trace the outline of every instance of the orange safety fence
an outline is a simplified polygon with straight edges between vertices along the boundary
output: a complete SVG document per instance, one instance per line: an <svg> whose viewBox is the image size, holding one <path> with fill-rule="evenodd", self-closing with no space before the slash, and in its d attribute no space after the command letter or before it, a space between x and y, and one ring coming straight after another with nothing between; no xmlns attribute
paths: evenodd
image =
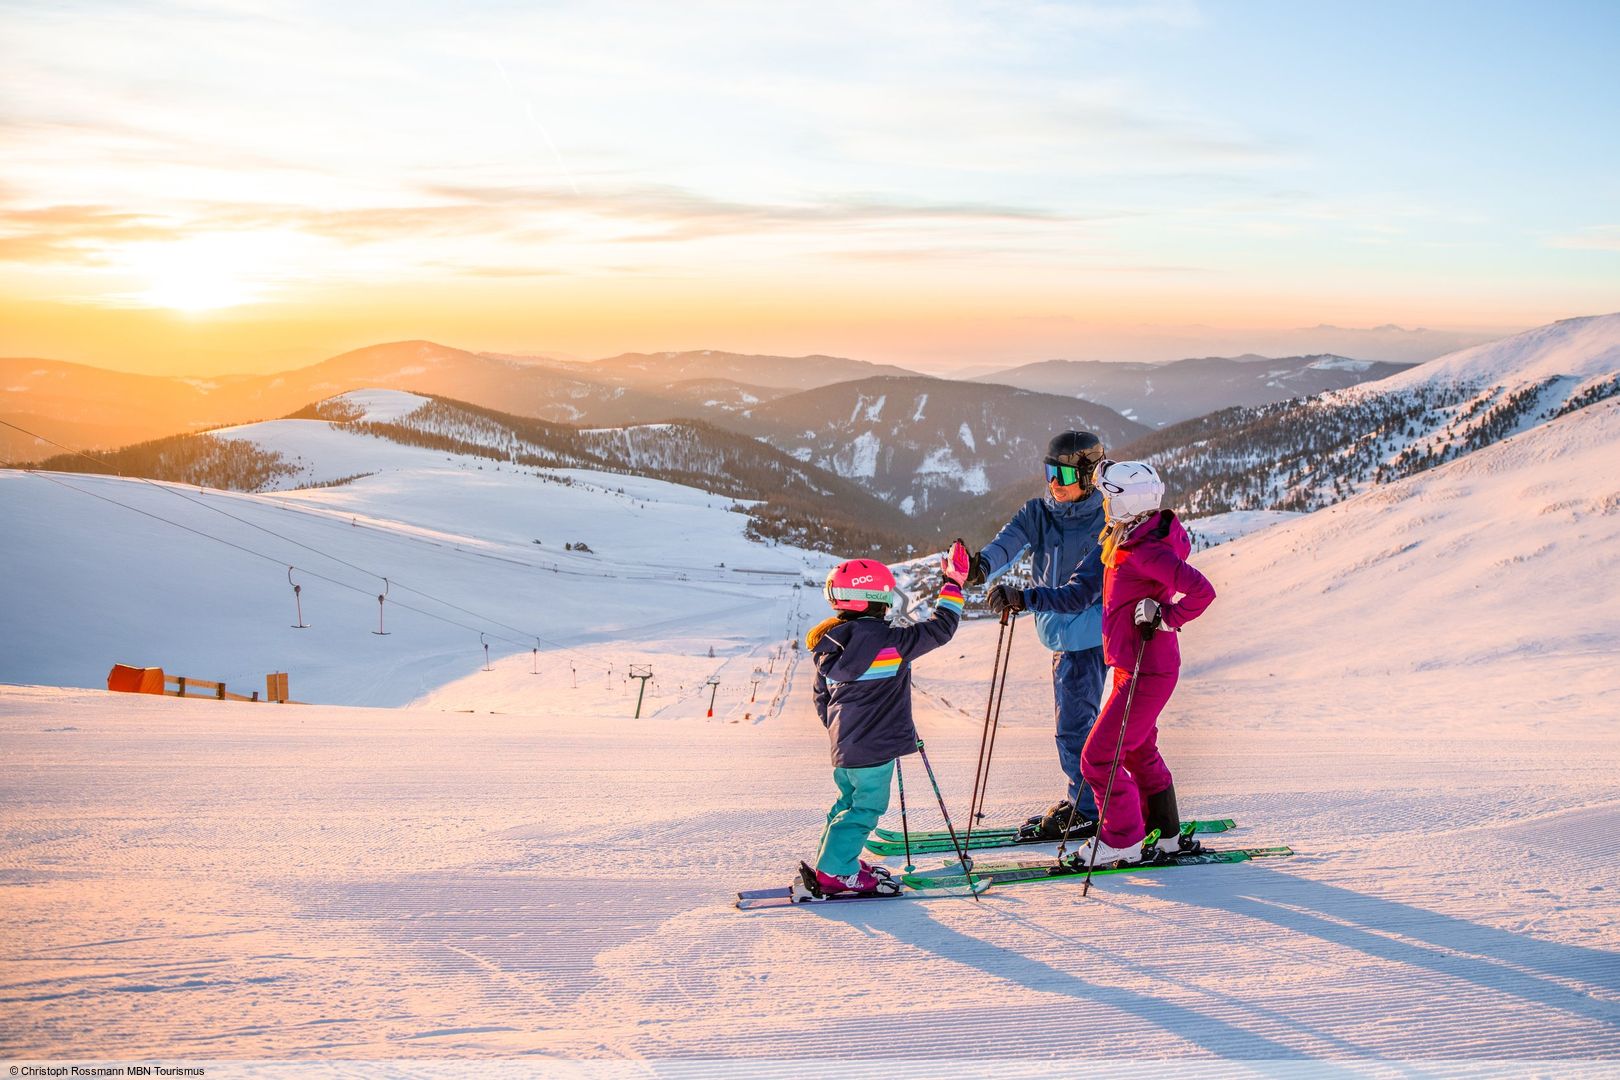
<svg viewBox="0 0 1620 1080"><path fill-rule="evenodd" d="M162 695L165 690L165 674L162 668L147 667L143 668L120 664L115 664L108 675L107 688L111 691L116 691Z"/></svg>

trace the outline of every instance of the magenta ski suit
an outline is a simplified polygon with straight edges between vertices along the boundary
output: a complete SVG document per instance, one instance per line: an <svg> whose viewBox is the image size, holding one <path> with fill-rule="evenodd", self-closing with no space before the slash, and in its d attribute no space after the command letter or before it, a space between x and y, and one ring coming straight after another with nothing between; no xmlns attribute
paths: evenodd
<svg viewBox="0 0 1620 1080"><path fill-rule="evenodd" d="M1101 798L1109 784L1109 775L1129 699L1130 705L1119 762L1098 834L1104 844L1123 848L1140 842L1145 833L1146 799L1172 785L1172 776L1157 748L1157 719L1175 688L1180 666L1178 635L1172 631L1201 614L1215 598L1215 591L1205 577L1185 561L1191 552L1189 536L1171 511L1161 509L1140 523L1118 544L1101 573L1104 659L1113 670L1108 696L1081 754L1082 774ZM1095 567L1082 566L1068 584L1056 589L1026 589L1026 600L1033 609L1065 609L1096 592ZM1133 621L1136 604L1147 597L1160 603L1163 628L1144 643ZM1131 685L1139 646L1142 652L1134 694Z"/></svg>

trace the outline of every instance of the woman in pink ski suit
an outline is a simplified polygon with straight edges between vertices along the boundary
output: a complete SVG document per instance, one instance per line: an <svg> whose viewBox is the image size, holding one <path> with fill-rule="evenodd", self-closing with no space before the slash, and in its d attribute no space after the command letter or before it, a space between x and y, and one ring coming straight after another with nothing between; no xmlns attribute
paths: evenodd
<svg viewBox="0 0 1620 1080"><path fill-rule="evenodd" d="M1081 754L1081 773L1101 798L1108 796L1098 835L1097 864L1172 855L1191 846L1182 844L1172 776L1157 748L1157 720L1175 688L1181 663L1176 630L1202 613L1216 597L1209 581L1186 561L1191 549L1189 536L1172 511L1156 508L1164 489L1155 469L1142 462L1104 462L1097 468L1098 485L1108 496L1111 476L1118 477L1117 506L1110 507L1101 546L1083 561L1065 586L1037 588L1002 597L1008 607L1053 611L1084 610L1101 591L1104 659L1112 669L1111 689ZM1159 829L1157 852L1140 850L1150 829ZM1116 746L1121 748L1110 791L1109 782ZM1128 491L1121 485L1135 481L1135 490Z"/></svg>

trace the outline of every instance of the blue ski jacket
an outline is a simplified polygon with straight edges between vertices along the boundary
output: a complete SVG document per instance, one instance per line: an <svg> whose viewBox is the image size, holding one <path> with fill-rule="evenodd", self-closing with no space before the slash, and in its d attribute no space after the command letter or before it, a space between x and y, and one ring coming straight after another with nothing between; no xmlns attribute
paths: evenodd
<svg viewBox="0 0 1620 1080"><path fill-rule="evenodd" d="M818 717L828 729L832 747L832 764L839 768L867 768L915 752L918 736L912 717L910 661L948 642L957 630L964 601L959 587L947 580L929 621L899 629L878 618L829 619L812 629L805 640L815 666L814 699Z"/></svg>
<svg viewBox="0 0 1620 1080"><path fill-rule="evenodd" d="M1048 495L1029 500L981 551L990 564L987 575L992 578L1030 551L1035 587L1054 588L1066 584L1087 555L1100 550L1098 540L1105 524L1102 493L1094 490L1089 496L1074 503L1058 503ZM1037 633L1042 644L1053 651L1070 652L1100 647L1102 643L1102 619L1100 602L1095 602L1076 612L1043 611L1035 614Z"/></svg>

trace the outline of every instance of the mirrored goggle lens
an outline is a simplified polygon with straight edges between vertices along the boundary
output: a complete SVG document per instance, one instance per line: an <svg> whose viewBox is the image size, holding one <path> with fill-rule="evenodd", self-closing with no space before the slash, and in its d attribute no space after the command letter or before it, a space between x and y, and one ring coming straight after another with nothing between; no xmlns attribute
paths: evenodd
<svg viewBox="0 0 1620 1080"><path fill-rule="evenodd" d="M1084 474L1082 470L1073 466L1046 463L1046 477L1049 482L1055 480L1064 486L1076 484L1080 482Z"/></svg>

